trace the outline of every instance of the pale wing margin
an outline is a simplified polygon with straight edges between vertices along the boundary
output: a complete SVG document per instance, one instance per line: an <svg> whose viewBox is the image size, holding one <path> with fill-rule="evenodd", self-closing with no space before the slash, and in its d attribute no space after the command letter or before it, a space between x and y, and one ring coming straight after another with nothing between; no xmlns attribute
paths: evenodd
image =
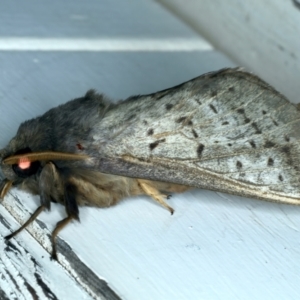
<svg viewBox="0 0 300 300"><path fill-rule="evenodd" d="M288 203L300 204L299 160L300 154L300 112L284 96L256 76L238 69L226 69L206 74L173 88L149 95L129 98L118 105L105 116L98 129L102 134L93 134L95 144L103 141L103 136L112 137L103 144L101 152L102 159L97 160L98 168L102 171L131 177L144 178L178 183L246 196Z"/></svg>

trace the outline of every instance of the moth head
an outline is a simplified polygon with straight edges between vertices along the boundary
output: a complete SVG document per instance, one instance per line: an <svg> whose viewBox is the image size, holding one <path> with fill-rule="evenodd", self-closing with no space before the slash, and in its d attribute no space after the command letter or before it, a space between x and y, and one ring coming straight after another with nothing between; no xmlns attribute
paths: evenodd
<svg viewBox="0 0 300 300"><path fill-rule="evenodd" d="M1 167L4 179L2 181L0 185L0 199L2 199L5 195L12 185L21 185L22 188L34 194L39 194L39 177L42 170L49 161L80 160L87 158L87 156L77 154L47 151L34 152L28 147L27 147L14 151L11 155L10 146L15 143L12 141L6 148L0 151L0 157Z"/></svg>
<svg viewBox="0 0 300 300"><path fill-rule="evenodd" d="M0 199L2 199L8 191L12 185L24 185L29 187L26 189L35 194L38 192L38 175L41 170L43 166L43 162L36 160L32 161L26 157L33 152L29 147L25 147L18 150L12 152L10 146L15 143L13 140L9 145L0 152L0 156L1 168L4 179L0 185ZM18 157L15 160L8 163L5 162L13 157Z"/></svg>
<svg viewBox="0 0 300 300"><path fill-rule="evenodd" d="M17 176L18 177L25 178L32 175L36 173L40 166L40 162L36 160L32 160L28 159L28 155L32 153L31 149L28 147L19 150L10 155L6 155L2 157L1 162L2 167L3 171L7 178L13 179Z"/></svg>

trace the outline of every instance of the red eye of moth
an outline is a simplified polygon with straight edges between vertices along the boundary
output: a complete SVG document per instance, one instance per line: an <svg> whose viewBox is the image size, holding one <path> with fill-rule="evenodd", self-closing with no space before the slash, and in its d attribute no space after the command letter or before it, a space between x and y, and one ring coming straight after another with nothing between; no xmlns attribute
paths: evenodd
<svg viewBox="0 0 300 300"><path fill-rule="evenodd" d="M25 158L21 158L19 161L18 165L19 169L25 170L26 169L30 168L31 164L31 162L27 159L29 158L23 157Z"/></svg>

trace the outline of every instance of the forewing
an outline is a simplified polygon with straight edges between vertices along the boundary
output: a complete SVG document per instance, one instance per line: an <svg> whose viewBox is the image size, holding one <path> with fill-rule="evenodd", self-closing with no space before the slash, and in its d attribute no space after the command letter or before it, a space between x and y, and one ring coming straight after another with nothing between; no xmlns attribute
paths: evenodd
<svg viewBox="0 0 300 300"><path fill-rule="evenodd" d="M109 111L93 133L93 145L101 145L99 156L103 158L96 160L97 167L102 171L132 177L152 179L183 184L257 198L296 204L300 203L299 163L300 145L300 114L294 105L274 89L254 75L235 69L226 69L220 71L206 74L176 87L150 95L129 98Z"/></svg>

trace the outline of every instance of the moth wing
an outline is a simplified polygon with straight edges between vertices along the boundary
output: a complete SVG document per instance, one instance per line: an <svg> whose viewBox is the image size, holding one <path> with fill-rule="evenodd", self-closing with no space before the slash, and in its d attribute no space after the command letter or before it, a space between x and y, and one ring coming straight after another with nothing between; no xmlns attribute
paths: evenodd
<svg viewBox="0 0 300 300"><path fill-rule="evenodd" d="M142 178L175 183L273 201L300 204L299 160L300 154L300 114L296 107L277 91L256 76L238 69L225 69L206 74L178 86L154 94L129 98L109 111L93 133L93 143L102 147L95 162L99 171L130 177Z"/></svg>

